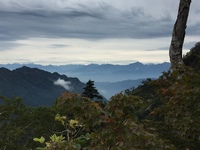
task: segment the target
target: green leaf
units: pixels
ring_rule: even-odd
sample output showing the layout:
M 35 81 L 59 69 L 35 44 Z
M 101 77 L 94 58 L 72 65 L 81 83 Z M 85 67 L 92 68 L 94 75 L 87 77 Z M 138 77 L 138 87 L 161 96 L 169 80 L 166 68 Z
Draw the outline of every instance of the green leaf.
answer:
M 64 138 L 61 134 L 61 136 L 57 136 L 56 134 L 53 135 L 49 138 L 53 141 L 51 142 L 62 142 L 60 141 L 64 140 Z
M 45 138 L 43 136 L 39 138 L 34 138 L 33 140 L 37 142 L 44 143 L 45 142 Z
M 88 133 L 86 133 L 86 140 L 90 140 L 91 139 L 91 135 Z
M 78 150 L 82 149 L 81 148 L 81 145 L 79 144 L 75 144 L 77 145 L 73 145 L 74 148 Z
M 46 148 L 43 148 L 40 147 L 36 148 L 36 150 L 46 150 Z

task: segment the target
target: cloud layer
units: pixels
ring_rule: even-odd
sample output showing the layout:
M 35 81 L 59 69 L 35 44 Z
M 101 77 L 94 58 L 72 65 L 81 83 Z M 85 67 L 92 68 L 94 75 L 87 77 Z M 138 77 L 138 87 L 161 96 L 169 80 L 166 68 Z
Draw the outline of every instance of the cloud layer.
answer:
M 178 3 L 173 0 L 168 0 L 168 2 L 161 2 L 157 0 L 147 1 L 141 0 L 140 2 L 132 1 L 134 2 L 129 1 L 125 2 L 121 0 L 119 2 L 99 0 L 95 1 L 89 0 L 80 1 L 74 0 L 32 0 L 28 1 L 24 0 L 17 1 L 13 0 L 0 0 L 0 15 L 1 21 L 0 36 L 0 40 L 6 40 L 6 41 L 38 37 L 67 38 L 86 38 L 90 39 L 113 38 L 143 38 L 141 39 L 150 38 L 167 37 L 171 35 L 172 28 L 178 7 Z M 193 19 L 191 22 L 191 26 L 188 26 L 188 34 L 200 34 L 199 27 L 200 21 L 195 21 L 198 19 Z M 200 12 L 196 10 L 194 5 L 192 10 L 191 8 L 192 19 L 194 15 L 199 15 Z M 200 2 L 194 2 L 191 3 L 200 4 Z M 164 7 L 172 7 L 171 9 Z
M 129 53 L 128 55 L 133 55 L 135 50 L 137 52 L 147 50 L 155 51 L 162 50 L 167 50 L 171 40 L 163 42 L 164 39 L 170 39 L 173 27 L 177 14 L 179 1 L 169 0 L 165 1 L 157 0 L 117 0 L 45 0 L 22 0 L 18 1 L 14 0 L 0 0 L 0 57 L 1 63 L 6 63 L 7 61 L 22 62 L 28 61 L 38 63 L 47 62 L 52 63 L 59 60 L 57 54 L 58 54 L 63 63 L 73 60 L 73 64 L 77 61 L 81 62 L 85 60 L 93 62 L 101 58 L 95 58 L 100 55 L 103 62 L 107 59 L 113 60 L 107 56 L 109 52 L 115 58 L 113 50 Z M 192 43 L 196 43 L 198 41 L 200 33 L 200 20 L 196 17 L 200 15 L 199 8 L 200 4 L 199 0 L 192 1 L 192 2 L 186 35 L 186 48 Z M 125 46 L 120 47 L 118 45 L 121 41 L 127 44 L 128 50 Z M 107 47 L 104 45 L 105 41 L 109 42 L 113 45 Z M 42 39 L 43 44 L 38 44 L 39 39 Z M 117 43 L 110 42 L 113 38 Z M 139 57 L 131 59 L 131 61 L 135 60 Z M 65 54 L 66 58 L 61 59 Z M 27 58 L 23 56 L 27 54 Z M 118 60 L 123 59 L 119 57 Z M 147 40 L 151 41 L 150 44 Z M 131 49 L 133 54 L 130 53 Z M 162 43 L 159 45 L 156 43 Z M 57 49 L 54 51 L 51 49 Z M 65 39 L 66 43 L 63 42 Z
M 104 38 L 144 38 L 165 37 L 171 35 L 172 25 L 174 21 L 169 13 L 163 14 L 163 16 L 161 17 L 152 16 L 148 11 L 138 6 L 134 6 L 130 7 L 126 10 L 123 8 L 108 2 L 98 1 L 86 1 L 81 2 L 69 0 L 67 1 L 59 0 L 55 1 L 51 0 L 42 0 L 27 1 L 23 0 L 19 1 L 9 0 L 2 0 L 0 3 L 1 33 L 0 40 L 11 40 L 24 39 L 36 37 L 67 38 L 101 39 Z

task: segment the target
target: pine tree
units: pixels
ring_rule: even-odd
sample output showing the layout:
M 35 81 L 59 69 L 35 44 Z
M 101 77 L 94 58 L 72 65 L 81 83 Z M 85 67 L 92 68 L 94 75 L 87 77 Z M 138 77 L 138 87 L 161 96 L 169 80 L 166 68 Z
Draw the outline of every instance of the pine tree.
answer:
M 101 96 L 96 88 L 95 86 L 94 88 L 94 81 L 89 80 L 86 84 L 86 87 L 82 89 L 84 89 L 84 93 L 83 91 L 82 96 L 84 96 L 92 99 L 93 100 L 95 98 L 99 99 L 103 99 L 103 97 Z

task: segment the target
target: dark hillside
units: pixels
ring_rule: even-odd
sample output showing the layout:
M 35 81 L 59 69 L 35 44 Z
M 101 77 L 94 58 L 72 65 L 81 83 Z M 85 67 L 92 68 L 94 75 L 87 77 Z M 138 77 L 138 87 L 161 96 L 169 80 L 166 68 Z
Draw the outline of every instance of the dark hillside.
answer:
M 72 93 L 81 93 L 85 85 L 84 84 L 80 82 L 78 78 L 71 78 L 64 75 L 61 75 L 57 73 L 52 73 L 35 68 L 31 68 L 27 67 L 24 66 L 24 67 L 16 69 L 12 71 L 9 70 L 4 68 L 0 68 L 0 95 L 5 96 L 11 98 L 11 97 L 20 96 L 24 99 L 25 104 L 33 106 L 47 106 L 52 105 L 55 100 L 61 93 L 65 91 L 69 91 Z

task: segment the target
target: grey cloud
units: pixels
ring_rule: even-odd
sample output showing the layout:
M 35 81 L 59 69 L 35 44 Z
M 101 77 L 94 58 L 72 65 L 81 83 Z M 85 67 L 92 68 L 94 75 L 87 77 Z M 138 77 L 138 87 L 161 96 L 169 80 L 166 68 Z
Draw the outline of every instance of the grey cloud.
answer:
M 184 48 L 189 49 L 194 48 L 192 47 L 196 46 L 194 45 L 200 41 L 195 41 L 191 42 L 188 42 L 184 43 L 183 47 L 184 45 Z
M 164 47 L 161 47 L 153 49 L 145 49 L 148 51 L 159 51 L 157 50 L 162 51 L 168 51 L 169 50 L 169 46 L 167 47 L 168 46 Z
M 184 48 L 186 49 L 190 49 L 195 46 L 196 43 L 200 41 L 194 41 L 192 42 L 185 42 L 183 45 Z M 169 50 L 170 42 L 168 47 L 162 47 L 155 49 L 158 50 Z
M 51 43 L 50 48 L 58 48 L 69 47 L 69 45 L 61 44 L 52 44 Z
M 0 39 L 0 51 L 5 51 L 9 49 L 9 50 L 13 50 L 12 49 L 23 45 L 25 44 L 14 43 L 16 42 L 2 41 Z
M 168 16 L 159 19 L 149 15 L 141 8 L 133 8 L 124 12 L 116 9 L 110 5 L 105 3 L 101 3 L 98 8 L 96 5 L 94 8 L 86 5 L 76 5 L 79 7 L 64 7 L 62 11 L 54 10 L 49 8 L 43 9 L 41 8 L 37 10 L 32 9 L 28 10 L 23 8 L 21 11 L 16 12 L 12 12 L 0 11 L 0 18 L 1 22 L 0 25 L 0 29 L 1 33 L 0 40 L 11 40 L 24 39 L 33 37 L 56 38 L 81 38 L 90 39 L 113 38 L 140 38 L 142 39 L 158 37 L 164 37 L 171 36 L 172 26 L 174 21 Z
M 167 50 L 168 51 L 170 46 L 170 42 L 169 45 L 169 46 L 157 48 L 156 51 L 159 50 L 163 50 L 163 51 Z M 153 49 L 152 51 L 154 51 Z
M 186 35 L 195 35 L 199 36 L 200 34 L 200 22 L 198 23 L 196 23 L 192 25 L 191 26 L 189 22 L 186 30 Z

